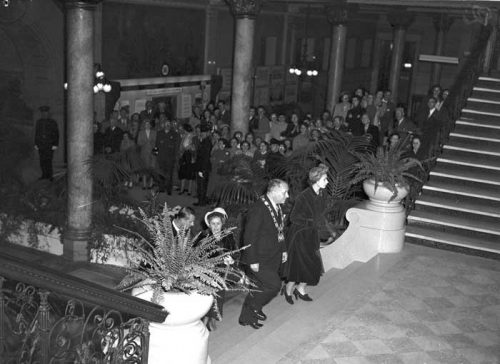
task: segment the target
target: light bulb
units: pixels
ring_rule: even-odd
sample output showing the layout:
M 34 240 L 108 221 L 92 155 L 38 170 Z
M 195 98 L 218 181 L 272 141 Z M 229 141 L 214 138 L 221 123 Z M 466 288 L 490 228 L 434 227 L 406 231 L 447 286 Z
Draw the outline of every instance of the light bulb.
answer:
M 103 88 L 103 91 L 107 93 L 111 91 L 112 87 L 110 84 L 105 84 Z
M 298 77 L 299 76 L 302 74 L 302 71 L 298 69 L 296 69 L 295 73 Z
M 93 89 L 94 93 L 98 93 L 99 91 L 98 87 L 96 86 L 98 85 L 94 85 Z
M 102 71 L 97 71 L 96 73 L 96 77 L 99 78 L 105 77 L 104 76 L 104 72 Z
M 98 90 L 102 90 L 104 85 L 103 84 L 102 82 L 98 82 L 96 85 L 98 89 Z
M 307 76 L 312 76 L 312 71 L 311 70 L 307 70 L 306 72 Z
M 64 83 L 64 89 L 67 90 L 68 88 L 68 83 L 66 83 L 68 82 Z
M 295 73 L 295 69 L 291 67 L 289 70 L 290 75 L 291 74 L 294 74 Z
M 313 70 L 312 73 L 313 76 L 318 76 L 318 71 L 317 70 Z

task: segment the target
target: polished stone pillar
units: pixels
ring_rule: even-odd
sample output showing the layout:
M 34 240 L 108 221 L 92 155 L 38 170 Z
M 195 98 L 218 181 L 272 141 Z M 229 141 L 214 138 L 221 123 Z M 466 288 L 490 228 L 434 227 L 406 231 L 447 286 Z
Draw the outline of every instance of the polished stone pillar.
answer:
M 94 14 L 94 63 L 102 64 L 102 47 L 103 43 L 102 34 L 102 26 L 103 16 L 102 3 L 97 5 Z M 105 92 L 99 92 L 96 94 L 94 94 L 94 109 L 96 116 L 96 121 L 101 122 L 108 116 L 104 114 L 106 110 L 105 96 Z M 106 71 L 104 68 L 103 70 L 105 73 Z
M 339 95 L 341 90 L 342 76 L 344 69 L 345 50 L 346 46 L 347 24 L 348 12 L 346 7 L 342 6 L 328 6 L 326 9 L 328 21 L 332 24 L 332 31 L 329 63 L 327 93 L 327 103 L 326 107 L 331 113 L 338 102 Z
M 410 26 L 414 19 L 414 14 L 402 11 L 389 13 L 389 21 L 394 29 L 392 54 L 391 63 L 389 83 L 389 88 L 392 92 L 392 99 L 396 104 L 398 101 L 398 89 L 401 71 L 407 29 Z
M 92 176 L 90 160 L 93 154 L 93 122 L 94 100 L 93 88 L 94 76 L 94 10 L 98 1 L 66 1 L 67 41 L 67 78 L 68 82 L 67 99 L 67 152 L 68 166 L 67 171 L 68 179 L 67 224 L 64 234 L 64 255 L 73 261 L 86 261 L 88 256 L 88 244 L 90 239 L 92 216 Z
M 235 32 L 234 54 L 232 79 L 231 118 L 231 132 L 239 131 L 245 133 L 248 131 L 249 110 L 251 105 L 252 93 L 252 78 L 253 56 L 254 38 L 256 17 L 260 11 L 262 4 L 262 0 L 227 0 L 230 6 L 236 21 Z
M 439 56 L 443 54 L 443 50 L 446 33 L 448 32 L 453 22 L 453 18 L 452 18 L 446 14 L 437 14 L 433 19 L 434 27 L 436 31 L 435 45 L 434 50 L 434 55 Z M 442 65 L 437 62 L 432 64 L 431 81 L 431 85 L 440 84 L 441 74 Z

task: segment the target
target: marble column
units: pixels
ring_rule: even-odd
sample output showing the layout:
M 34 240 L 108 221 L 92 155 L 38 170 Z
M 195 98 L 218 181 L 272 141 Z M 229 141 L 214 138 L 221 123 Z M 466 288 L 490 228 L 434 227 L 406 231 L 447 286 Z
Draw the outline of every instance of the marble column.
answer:
M 443 50 L 446 33 L 448 32 L 452 24 L 454 19 L 446 14 L 437 14 L 433 19 L 434 26 L 436 31 L 436 34 L 434 50 L 434 55 L 439 56 L 443 54 Z M 441 74 L 442 65 L 437 62 L 432 64 L 431 81 L 431 85 L 440 84 Z
M 102 47 L 103 43 L 102 34 L 102 28 L 103 16 L 102 3 L 97 5 L 94 14 L 94 63 L 102 64 Z M 94 108 L 96 116 L 97 121 L 101 122 L 108 116 L 104 114 L 106 110 L 105 96 L 105 92 L 99 92 L 96 94 L 94 94 Z M 105 73 L 106 71 L 104 68 L 103 70 Z
M 68 164 L 67 172 L 68 178 L 67 224 L 64 233 L 64 255 L 74 261 L 86 261 L 88 256 L 88 245 L 91 235 L 92 209 L 92 194 L 93 190 L 91 166 L 89 162 L 93 154 L 93 122 L 94 100 L 93 88 L 94 76 L 94 13 L 98 1 L 66 1 L 67 43 L 67 78 L 68 82 L 67 99 L 67 134 L 68 148 L 67 152 Z
M 388 19 L 394 29 L 392 54 L 391 63 L 389 83 L 389 88 L 392 92 L 392 98 L 393 102 L 398 103 L 398 89 L 402 65 L 403 59 L 403 54 L 405 45 L 406 33 L 408 28 L 414 20 L 414 14 L 403 11 L 391 12 Z
M 346 43 L 347 27 L 348 12 L 346 7 L 342 6 L 329 6 L 326 8 L 327 18 L 332 25 L 332 31 L 330 51 L 329 67 L 328 71 L 327 102 L 326 108 L 332 113 L 335 106 L 338 102 L 339 95 L 341 90 L 342 76 L 344 69 L 344 64 Z
M 249 109 L 251 105 L 252 95 L 252 78 L 253 58 L 254 38 L 256 17 L 260 11 L 262 4 L 262 0 L 227 0 L 230 6 L 236 22 L 232 79 L 231 112 L 231 132 L 239 131 L 245 133 L 248 131 Z

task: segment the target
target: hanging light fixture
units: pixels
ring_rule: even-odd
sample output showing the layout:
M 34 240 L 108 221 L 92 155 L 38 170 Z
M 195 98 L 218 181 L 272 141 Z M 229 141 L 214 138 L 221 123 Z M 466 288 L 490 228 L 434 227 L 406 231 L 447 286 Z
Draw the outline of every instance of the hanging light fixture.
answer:
M 302 51 L 300 56 L 299 65 L 289 67 L 289 73 L 298 76 L 304 75 L 309 77 L 313 77 L 318 76 L 319 72 L 314 66 L 315 62 L 308 61 L 307 53 L 308 47 L 307 45 L 308 41 L 308 29 L 310 10 L 310 5 L 308 5 L 307 8 L 304 31 L 304 38 L 302 47 Z M 316 58 L 313 56 L 313 60 Z
M 103 72 L 100 64 L 96 64 L 95 67 L 95 72 L 94 85 L 93 89 L 94 93 L 103 92 L 107 93 L 111 91 L 112 87 L 109 81 L 105 76 L 105 73 Z

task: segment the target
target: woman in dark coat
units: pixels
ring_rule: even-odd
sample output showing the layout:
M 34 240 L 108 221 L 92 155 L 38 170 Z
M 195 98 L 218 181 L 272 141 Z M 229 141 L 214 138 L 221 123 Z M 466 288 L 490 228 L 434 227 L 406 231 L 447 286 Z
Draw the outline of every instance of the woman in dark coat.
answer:
M 236 249 L 236 244 L 232 232 L 227 235 L 223 235 L 223 227 L 228 217 L 226 211 L 222 208 L 218 207 L 213 210 L 206 213 L 205 218 L 205 222 L 208 228 L 207 230 L 200 235 L 200 239 L 208 237 L 214 237 L 217 245 L 225 251 L 232 251 Z M 221 290 L 217 292 L 216 303 L 216 307 L 214 307 L 207 313 L 205 322 L 209 330 L 215 329 L 214 320 L 221 320 L 223 313 L 223 305 L 225 298 L 225 290 Z M 238 257 L 233 257 L 229 255 L 224 258 L 224 264 L 227 266 L 235 264 L 235 260 Z
M 284 271 L 287 283 L 283 292 L 288 303 L 293 304 L 292 295 L 305 301 L 312 301 L 306 290 L 307 285 L 317 285 L 323 272 L 323 267 L 321 257 L 319 251 L 320 245 L 319 228 L 325 225 L 326 200 L 322 195 L 322 190 L 327 186 L 328 182 L 327 175 L 328 169 L 325 165 L 321 164 L 311 169 L 309 173 L 309 178 L 311 186 L 302 192 L 297 198 L 290 215 L 290 225 L 287 231 L 286 236 L 288 259 Z

